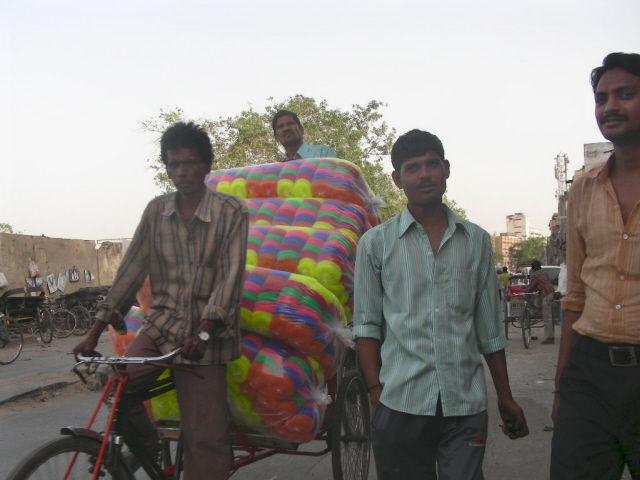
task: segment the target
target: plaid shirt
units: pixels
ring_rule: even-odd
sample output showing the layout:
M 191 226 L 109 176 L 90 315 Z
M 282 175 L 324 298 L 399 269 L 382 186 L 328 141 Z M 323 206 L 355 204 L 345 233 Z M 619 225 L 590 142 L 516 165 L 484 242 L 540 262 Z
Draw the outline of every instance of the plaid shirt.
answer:
M 121 315 L 125 315 L 133 303 L 136 294 L 146 277 L 150 278 L 152 303 L 146 314 L 146 323 L 141 330 L 152 338 L 163 353 L 168 353 L 179 339 L 192 336 L 204 318 L 219 322 L 219 333 L 212 337 L 203 359 L 197 362 L 181 359 L 179 363 L 204 365 L 226 363 L 238 358 L 241 341 L 238 318 L 246 258 L 246 247 L 248 227 L 248 216 L 245 204 L 237 198 L 207 189 L 191 223 L 187 227 L 179 216 L 176 204 L 177 193 L 160 196 L 149 203 L 120 266 L 114 282 L 97 318 L 122 329 Z
M 538 291 L 539 295 L 543 298 L 550 294 L 554 294 L 555 289 L 549 278 L 547 274 L 544 270 L 540 269 L 532 273 L 529 278 L 529 285 L 522 289 L 526 292 L 531 292 Z

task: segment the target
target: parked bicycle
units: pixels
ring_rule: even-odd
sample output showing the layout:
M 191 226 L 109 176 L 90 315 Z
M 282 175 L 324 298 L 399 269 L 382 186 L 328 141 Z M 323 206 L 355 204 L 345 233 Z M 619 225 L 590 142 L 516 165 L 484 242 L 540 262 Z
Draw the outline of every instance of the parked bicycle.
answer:
M 82 336 L 89 331 L 95 321 L 95 314 L 97 310 L 97 306 L 98 302 L 103 300 L 103 296 L 96 294 L 92 295 L 93 300 L 89 303 L 83 303 L 82 299 L 87 299 L 87 294 L 83 294 L 82 289 L 81 291 L 66 295 L 60 296 L 59 301 L 60 305 L 73 313 L 76 318 L 76 326 L 72 333 L 75 335 Z
M 49 297 L 45 297 L 45 300 L 42 305 L 42 309 L 46 309 L 50 312 L 52 321 L 52 332 L 54 337 L 59 338 L 64 338 L 70 336 L 75 331 L 77 323 L 77 318 L 71 311 L 63 307 L 62 305 L 52 302 Z
M 22 350 L 24 341 L 22 332 L 18 324 L 13 318 L 5 316 L 0 312 L 0 364 L 5 365 L 12 363 L 18 358 Z

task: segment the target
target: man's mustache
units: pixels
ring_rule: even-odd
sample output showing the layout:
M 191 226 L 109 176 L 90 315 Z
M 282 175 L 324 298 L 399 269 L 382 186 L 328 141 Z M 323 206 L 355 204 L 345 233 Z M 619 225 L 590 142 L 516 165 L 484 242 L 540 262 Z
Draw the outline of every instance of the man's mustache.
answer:
M 611 120 L 626 121 L 628 121 L 628 116 L 627 116 L 623 114 L 610 114 L 603 116 L 600 120 L 600 124 L 603 124 Z

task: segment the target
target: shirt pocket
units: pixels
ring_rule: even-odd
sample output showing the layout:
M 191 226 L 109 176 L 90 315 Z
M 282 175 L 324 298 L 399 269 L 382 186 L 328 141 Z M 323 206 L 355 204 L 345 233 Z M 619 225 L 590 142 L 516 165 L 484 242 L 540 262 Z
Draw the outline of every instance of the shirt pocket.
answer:
M 477 272 L 472 269 L 457 267 L 451 267 L 446 270 L 444 277 L 446 279 L 445 284 L 445 294 L 447 298 L 447 304 L 454 314 L 465 316 L 472 314 L 474 309 L 476 294 L 476 288 Z

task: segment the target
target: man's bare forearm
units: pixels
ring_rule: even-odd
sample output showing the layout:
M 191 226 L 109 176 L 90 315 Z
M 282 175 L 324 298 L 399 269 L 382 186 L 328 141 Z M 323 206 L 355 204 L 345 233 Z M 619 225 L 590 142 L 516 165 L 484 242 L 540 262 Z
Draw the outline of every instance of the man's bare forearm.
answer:
M 364 375 L 368 388 L 380 383 L 379 379 L 380 363 L 380 341 L 372 338 L 358 338 L 356 341 L 356 348 L 360 367 Z
M 503 349 L 496 352 L 484 355 L 485 360 L 491 374 L 499 401 L 501 399 L 513 399 L 510 387 L 506 362 L 505 350 Z

